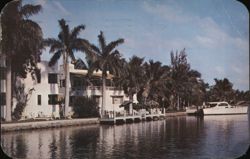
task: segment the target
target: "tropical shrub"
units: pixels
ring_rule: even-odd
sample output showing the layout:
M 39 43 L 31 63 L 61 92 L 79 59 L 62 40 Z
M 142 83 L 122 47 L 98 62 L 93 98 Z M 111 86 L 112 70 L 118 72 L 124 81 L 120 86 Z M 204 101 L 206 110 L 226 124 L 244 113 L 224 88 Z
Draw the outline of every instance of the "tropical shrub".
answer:
M 80 97 L 76 97 L 73 103 L 73 110 L 74 112 L 73 117 L 76 118 L 80 118 L 93 117 L 97 117 L 99 116 L 99 112 L 98 109 L 99 111 L 98 105 L 94 99 L 93 98 L 78 96 Z

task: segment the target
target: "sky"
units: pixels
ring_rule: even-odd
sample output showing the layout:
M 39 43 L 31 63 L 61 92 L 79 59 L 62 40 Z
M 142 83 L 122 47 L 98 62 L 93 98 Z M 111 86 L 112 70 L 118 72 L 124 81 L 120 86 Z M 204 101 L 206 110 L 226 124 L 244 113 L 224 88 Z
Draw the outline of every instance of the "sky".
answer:
M 188 60 L 192 68 L 200 72 L 203 80 L 213 86 L 215 78 L 219 79 L 228 78 L 233 84 L 233 88 L 245 91 L 249 89 L 249 15 L 247 10 L 244 5 L 235 0 L 207 0 L 205 1 L 197 0 L 98 0 L 23 0 L 23 3 L 41 4 L 43 8 L 42 12 L 32 17 L 43 29 L 44 38 L 52 37 L 57 38 L 59 31 L 58 20 L 64 18 L 71 28 L 81 24 L 85 24 L 86 28 L 79 36 L 88 40 L 92 43 L 98 45 L 97 37 L 102 30 L 107 42 L 113 41 L 121 38 L 125 38 L 125 43 L 119 46 L 118 49 L 127 60 L 134 55 L 145 58 L 145 62 L 151 59 L 162 62 L 165 65 L 170 65 L 170 51 L 180 51 L 185 48 Z M 42 56 L 42 60 L 49 60 L 51 56 L 46 49 Z M 84 53 L 76 53 L 77 57 L 84 59 Z

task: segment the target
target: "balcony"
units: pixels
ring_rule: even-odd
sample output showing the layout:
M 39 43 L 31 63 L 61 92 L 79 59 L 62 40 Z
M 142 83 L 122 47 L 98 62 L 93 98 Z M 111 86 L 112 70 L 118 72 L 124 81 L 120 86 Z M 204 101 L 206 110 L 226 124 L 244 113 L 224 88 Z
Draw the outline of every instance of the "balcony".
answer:
M 74 91 L 91 90 L 100 90 L 101 91 L 102 90 L 102 86 L 78 86 L 76 87 L 72 87 L 71 90 Z M 123 90 L 117 87 L 114 87 L 108 86 L 107 85 L 106 90 L 110 90 L 121 91 Z

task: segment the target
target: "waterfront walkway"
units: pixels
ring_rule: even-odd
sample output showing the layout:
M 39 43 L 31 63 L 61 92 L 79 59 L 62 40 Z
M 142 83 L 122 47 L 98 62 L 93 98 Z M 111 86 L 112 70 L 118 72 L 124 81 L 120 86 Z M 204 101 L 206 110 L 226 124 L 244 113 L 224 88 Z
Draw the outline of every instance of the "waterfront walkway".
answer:
M 86 118 L 82 119 L 75 119 L 59 120 L 39 121 L 31 121 L 27 122 L 25 121 L 19 122 L 1 123 L 1 132 L 15 131 L 24 130 L 43 129 L 64 127 L 73 126 L 77 126 L 93 124 L 98 124 L 103 120 L 104 122 L 104 119 L 94 118 Z M 147 119 L 146 117 L 137 116 L 133 116 L 133 118 L 129 117 L 129 116 L 125 118 L 125 121 L 130 122 L 134 122 L 146 120 L 151 120 L 149 119 L 153 120 L 157 119 L 157 116 L 153 115 L 147 115 Z M 186 112 L 166 112 L 164 116 L 164 114 L 159 115 L 158 117 L 158 119 L 166 117 L 173 117 L 177 116 L 186 115 Z M 117 120 L 123 120 L 124 118 L 125 117 L 116 117 Z
M 2 132 L 11 131 L 25 130 L 34 129 L 53 128 L 62 127 L 72 126 L 76 126 L 92 124 L 99 124 L 99 118 L 87 118 L 85 119 L 77 119 L 59 120 L 39 121 L 24 122 L 8 123 L 1 123 L 1 130 Z

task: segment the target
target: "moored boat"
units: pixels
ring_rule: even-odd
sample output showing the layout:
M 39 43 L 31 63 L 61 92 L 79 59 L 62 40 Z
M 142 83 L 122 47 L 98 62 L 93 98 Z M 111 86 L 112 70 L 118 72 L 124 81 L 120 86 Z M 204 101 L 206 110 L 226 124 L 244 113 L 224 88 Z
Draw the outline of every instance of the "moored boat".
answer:
M 248 110 L 248 106 L 233 106 L 229 104 L 226 102 L 208 102 L 209 106 L 208 106 L 205 108 L 203 108 L 203 114 L 206 115 L 225 115 L 242 114 L 247 114 Z

